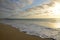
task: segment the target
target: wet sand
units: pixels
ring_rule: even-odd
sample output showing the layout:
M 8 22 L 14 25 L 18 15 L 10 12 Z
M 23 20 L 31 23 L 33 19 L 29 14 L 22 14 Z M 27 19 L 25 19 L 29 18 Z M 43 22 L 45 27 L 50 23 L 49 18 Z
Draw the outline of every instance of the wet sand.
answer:
M 51 39 L 43 39 L 39 37 L 30 35 L 25 34 L 24 32 L 20 32 L 18 29 L 14 28 L 13 27 L 9 25 L 3 24 L 0 23 L 0 40 L 53 40 Z

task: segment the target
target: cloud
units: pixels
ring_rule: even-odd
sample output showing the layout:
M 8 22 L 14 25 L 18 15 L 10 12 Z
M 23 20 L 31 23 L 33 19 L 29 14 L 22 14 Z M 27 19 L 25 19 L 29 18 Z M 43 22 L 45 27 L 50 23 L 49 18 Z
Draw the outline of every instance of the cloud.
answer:
M 33 3 L 33 0 L 18 0 L 18 1 L 17 0 L 0 0 L 0 3 L 1 5 L 0 5 L 0 13 L 2 14 L 0 16 L 5 18 L 5 17 L 11 16 L 16 14 L 21 14 L 20 10 L 21 11 L 21 8 L 22 8 L 28 5 L 31 5 Z M 6 14 L 8 14 L 6 15 Z M 7 16 L 7 15 L 9 15 Z
M 33 17 L 36 17 L 36 15 L 40 16 L 43 15 L 43 18 L 45 14 L 47 17 L 51 14 L 52 14 L 51 10 L 53 10 L 51 8 L 53 7 L 54 3 L 52 2 L 48 4 L 45 4 L 38 6 L 31 8 L 25 11 L 22 17 L 25 16 L 25 17 L 29 17 L 30 15 L 30 18 L 33 14 Z M 21 14 L 22 14 L 22 13 L 21 12 Z
M 20 0 L 16 2 L 17 5 L 16 6 L 20 8 L 27 7 L 27 6 L 32 4 L 33 2 L 33 0 Z
M 20 0 L 23 6 L 25 6 L 33 4 L 34 0 Z
M 28 0 L 28 3 L 31 4 L 32 4 L 34 0 Z
M 22 13 L 19 11 L 21 7 L 22 8 L 25 7 L 28 4 L 28 5 L 31 5 L 33 3 L 33 0 L 19 0 L 19 1 L 16 1 L 14 0 L 12 4 L 12 1 L 8 0 L 5 1 L 5 0 L 3 0 L 3 4 L 2 4 L 5 7 L 0 9 L 2 12 L 0 12 L 5 17 L 6 15 L 5 14 L 9 15 L 9 18 L 10 16 L 13 17 L 12 15 L 14 15 L 14 17 L 17 15 L 18 16 L 19 15 L 19 16 L 22 16 L 23 15 L 24 16 L 35 14 L 39 12 L 39 13 L 42 13 L 45 9 L 40 9 L 41 7 L 35 7 L 35 8 L 31 8 L 31 9 L 29 9 L 23 13 Z M 44 6 L 42 6 L 43 8 L 46 8 Z M 10 9 L 15 9 L 11 11 Z M 12 13 L 9 13 L 9 12 L 12 12 Z M 8 4 L 8 2 L 10 3 Z M 12 12 L 13 11 L 13 12 Z M 7 13 L 8 12 L 8 13 Z M 8 13 L 9 13 L 9 14 Z M 4 14 L 4 15 L 3 14 Z
M 31 8 L 26 11 L 26 15 L 28 12 L 28 15 L 40 15 L 43 14 L 41 15 L 45 14 L 43 15 L 50 13 L 50 12 L 49 8 L 53 6 L 53 3 L 48 3 L 50 4 L 43 4 L 43 5 Z
M 33 0 L 20 0 L 21 1 L 17 2 L 17 5 L 14 5 L 19 8 L 11 11 L 13 11 L 11 15 L 11 16 L 8 17 L 12 17 L 10 18 L 15 17 L 16 17 L 16 18 L 25 16 L 26 17 L 33 15 L 34 16 L 35 15 L 39 15 L 40 16 L 41 14 L 45 14 L 43 15 L 50 13 L 51 13 L 49 9 L 51 8 L 49 7 L 52 7 L 54 3 L 53 4 L 53 0 L 51 3 L 47 4 L 40 5 L 36 7 L 31 8 L 23 12 L 19 11 L 22 6 L 22 8 L 25 7 L 27 4 L 30 5 L 35 1 Z M 12 6 L 14 7 L 13 4 Z M 4 11 L 4 10 L 3 9 L 3 11 Z M 15 16 L 12 16 L 13 15 Z

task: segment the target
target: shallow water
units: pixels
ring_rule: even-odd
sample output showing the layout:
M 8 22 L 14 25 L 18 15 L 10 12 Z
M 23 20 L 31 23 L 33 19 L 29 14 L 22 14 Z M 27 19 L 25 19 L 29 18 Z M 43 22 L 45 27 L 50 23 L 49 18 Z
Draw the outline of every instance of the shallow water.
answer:
M 56 29 L 55 25 L 56 23 L 60 23 L 60 18 L 55 18 L 57 19 L 51 18 L 41 18 L 39 19 L 8 19 L 0 20 L 0 23 L 18 23 L 16 24 L 20 23 L 21 25 L 21 23 L 28 24 L 35 24 L 40 25 L 45 27 L 54 28 L 55 27 Z

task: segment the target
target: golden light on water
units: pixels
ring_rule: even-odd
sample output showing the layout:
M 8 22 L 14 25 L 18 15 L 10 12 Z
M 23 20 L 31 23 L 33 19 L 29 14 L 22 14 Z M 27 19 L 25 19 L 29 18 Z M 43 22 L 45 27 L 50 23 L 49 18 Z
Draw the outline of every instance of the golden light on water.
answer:
M 57 28 L 60 28 L 60 23 L 55 23 L 55 27 Z

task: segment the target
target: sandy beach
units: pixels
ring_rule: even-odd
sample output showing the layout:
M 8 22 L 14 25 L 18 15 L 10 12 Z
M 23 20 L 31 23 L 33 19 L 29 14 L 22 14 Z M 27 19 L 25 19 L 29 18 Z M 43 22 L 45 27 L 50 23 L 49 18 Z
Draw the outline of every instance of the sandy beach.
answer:
M 4 24 L 1 24 L 0 22 L 0 40 L 53 40 L 51 39 L 43 39 L 39 37 L 35 36 L 28 35 L 23 32 L 21 32 L 17 29 L 12 27 L 12 26 Z

